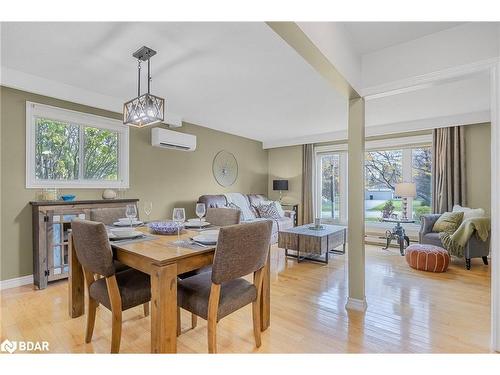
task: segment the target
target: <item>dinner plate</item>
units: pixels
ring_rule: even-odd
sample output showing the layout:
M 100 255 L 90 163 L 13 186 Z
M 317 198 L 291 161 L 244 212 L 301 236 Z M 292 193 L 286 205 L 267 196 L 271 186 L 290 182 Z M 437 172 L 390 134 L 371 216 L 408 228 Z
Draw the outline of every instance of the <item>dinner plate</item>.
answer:
M 217 239 L 219 233 L 219 229 L 213 229 L 211 230 L 204 230 L 202 233 L 201 231 L 201 235 L 207 236 L 211 236 L 216 238 Z
M 113 223 L 114 226 L 119 226 L 123 227 L 130 226 L 130 222 L 122 222 L 118 221 Z M 135 220 L 137 221 L 132 221 L 132 225 L 142 225 L 143 223 L 144 222 L 140 221 Z
M 210 225 L 211 224 L 205 221 L 193 220 L 195 221 L 189 221 L 185 223 L 184 224 L 185 227 L 196 228 L 205 227 Z
M 199 222 L 200 219 L 198 218 L 192 218 L 187 220 L 188 222 L 192 222 L 194 221 Z M 207 219 L 203 218 L 200 220 L 204 222 L 204 221 Z
M 194 236 L 193 239 L 196 242 L 207 245 L 213 245 L 217 243 L 217 237 L 211 236 L 207 236 L 203 234 L 199 234 L 201 235 Z

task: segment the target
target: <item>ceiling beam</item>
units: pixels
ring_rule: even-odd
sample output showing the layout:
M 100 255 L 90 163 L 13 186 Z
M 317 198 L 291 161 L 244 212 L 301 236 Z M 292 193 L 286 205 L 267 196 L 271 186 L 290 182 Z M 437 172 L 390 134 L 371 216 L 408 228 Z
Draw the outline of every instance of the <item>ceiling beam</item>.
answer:
M 301 56 L 319 73 L 340 93 L 347 99 L 359 98 L 360 96 L 356 91 L 344 77 L 307 36 L 295 22 L 266 22 L 267 25 L 274 31 Z

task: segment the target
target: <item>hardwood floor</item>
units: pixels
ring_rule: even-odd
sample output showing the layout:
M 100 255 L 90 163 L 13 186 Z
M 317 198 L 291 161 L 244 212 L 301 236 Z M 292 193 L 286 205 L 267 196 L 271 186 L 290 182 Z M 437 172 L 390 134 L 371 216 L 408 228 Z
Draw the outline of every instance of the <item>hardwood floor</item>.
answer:
M 297 264 L 295 260 L 285 259 L 284 250 L 273 247 L 271 258 L 272 281 L 271 288 L 271 327 L 262 334 L 262 347 L 255 349 L 250 305 L 222 320 L 218 325 L 218 352 L 223 353 L 306 353 L 463 352 L 489 352 L 490 310 L 490 267 L 483 265 L 481 259 L 473 259 L 471 271 L 466 271 L 462 261 L 454 260 L 447 273 L 437 274 L 417 271 L 409 268 L 397 249 L 383 250 L 377 246 L 367 245 L 366 252 L 367 313 L 347 312 L 344 307 L 346 300 L 346 255 L 333 255 L 329 265 L 307 262 Z M 50 341 L 50 352 L 109 352 L 111 336 L 111 313 L 102 306 L 98 308 L 93 338 L 91 344 L 85 344 L 85 316 L 71 320 L 67 313 L 67 282 L 62 281 L 51 284 L 46 290 L 33 290 L 31 285 L 2 291 L 0 312 L 1 320 L 1 341 L 7 338 L 11 340 Z M 142 306 L 124 312 L 120 353 L 148 353 L 150 349 L 150 317 L 144 317 Z M 191 315 L 182 312 L 182 334 L 178 339 L 178 352 L 183 353 L 207 353 L 207 322 L 199 318 L 197 328 L 191 329 Z

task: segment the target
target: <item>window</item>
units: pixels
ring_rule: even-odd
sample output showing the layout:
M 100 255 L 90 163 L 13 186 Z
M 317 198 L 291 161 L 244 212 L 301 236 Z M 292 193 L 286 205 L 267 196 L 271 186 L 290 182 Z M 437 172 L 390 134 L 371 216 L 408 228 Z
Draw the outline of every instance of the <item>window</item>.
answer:
M 78 187 L 83 188 L 128 187 L 128 128 L 117 120 L 62 109 L 34 103 L 27 102 L 27 172 L 26 182 L 27 188 L 46 187 Z
M 421 216 L 431 212 L 431 172 L 432 162 L 431 145 L 432 139 L 430 135 L 422 135 L 371 141 L 366 142 L 365 165 L 365 221 L 371 232 L 379 232 L 378 227 L 383 232 L 394 224 L 381 222 L 381 218 L 391 214 L 400 216 L 402 212 L 402 199 L 393 195 L 397 183 L 413 181 L 416 185 L 417 195 L 415 199 L 408 199 L 408 216 L 412 217 L 418 226 Z M 315 183 L 316 187 L 315 208 L 315 217 L 321 217 L 322 221 L 343 224 L 347 223 L 347 145 L 343 144 L 337 145 L 319 146 L 315 148 L 316 154 L 316 170 Z
M 408 216 L 414 219 L 416 223 L 420 224 L 420 216 L 431 212 L 431 148 L 428 144 L 423 146 L 410 146 L 394 149 L 378 149 L 366 151 L 365 166 L 365 222 L 380 222 L 381 218 L 396 215 L 400 217 L 402 213 L 402 199 L 394 196 L 395 184 L 402 182 L 412 182 L 416 183 L 417 197 L 408 199 Z

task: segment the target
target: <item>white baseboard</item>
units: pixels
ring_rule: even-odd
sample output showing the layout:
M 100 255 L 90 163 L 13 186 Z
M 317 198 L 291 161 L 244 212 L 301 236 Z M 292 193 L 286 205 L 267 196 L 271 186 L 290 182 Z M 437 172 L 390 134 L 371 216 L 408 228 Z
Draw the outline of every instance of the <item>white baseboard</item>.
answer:
M 0 281 L 0 290 L 8 289 L 25 285 L 33 284 L 33 275 L 26 275 L 26 276 Z
M 366 298 L 362 300 L 349 297 L 347 299 L 347 304 L 346 302 L 345 308 L 349 310 L 355 310 L 364 312 L 367 308 L 367 303 Z

